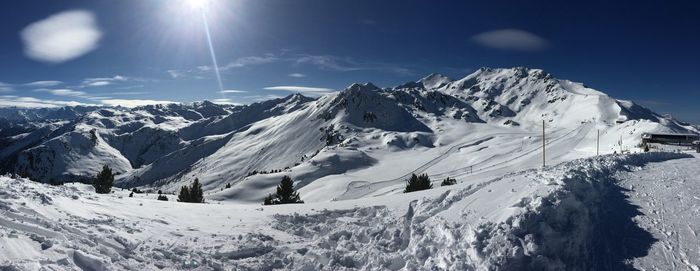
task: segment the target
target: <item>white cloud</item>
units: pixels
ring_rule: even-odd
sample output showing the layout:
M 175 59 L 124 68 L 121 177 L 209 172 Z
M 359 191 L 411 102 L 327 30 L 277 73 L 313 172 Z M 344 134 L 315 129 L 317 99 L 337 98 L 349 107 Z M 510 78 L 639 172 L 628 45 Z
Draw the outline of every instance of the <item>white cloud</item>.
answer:
M 291 73 L 287 75 L 290 77 L 299 78 L 307 77 L 305 76 L 307 75 L 300 73 Z
M 115 95 L 144 95 L 149 93 L 150 92 L 140 91 L 122 91 L 118 92 L 113 92 L 108 94 Z
M 0 82 L 0 93 L 6 93 L 13 92 L 14 90 L 12 85 L 11 84 L 7 84 L 2 82 Z
M 62 96 L 73 96 L 80 97 L 86 95 L 86 93 L 82 91 L 76 91 L 69 89 L 53 89 L 48 91 L 53 95 Z
M 108 77 L 104 77 L 88 78 L 84 79 L 81 85 L 80 86 L 81 88 L 90 87 L 98 87 L 111 85 L 118 82 L 124 82 L 132 80 L 134 80 L 134 78 L 118 75 L 114 75 L 116 76 Z
M 61 63 L 81 56 L 97 48 L 99 40 L 102 34 L 96 24 L 95 16 L 91 12 L 83 10 L 74 10 L 55 14 L 43 20 L 35 22 L 24 28 L 20 34 L 23 41 L 25 54 L 30 58 L 39 61 L 51 63 Z
M 279 58 L 271 54 L 267 54 L 263 56 L 251 56 L 241 57 L 232 61 L 225 65 L 219 68 L 222 70 L 226 70 L 234 68 L 240 68 L 253 65 L 258 65 L 271 63 L 276 62 L 282 60 Z M 199 69 L 203 71 L 203 67 L 210 68 L 206 66 L 200 66 Z
M 0 107 L 11 107 L 34 108 L 53 108 L 67 106 L 97 106 L 94 104 L 90 104 L 82 103 L 74 101 L 67 101 L 45 100 L 29 97 L 5 96 L 0 96 Z
M 309 87 L 299 86 L 273 86 L 271 87 L 267 87 L 263 89 L 268 90 L 273 90 L 282 91 L 295 92 L 314 95 L 318 95 L 327 94 L 332 92 L 335 90 L 328 88 Z
M 474 42 L 483 46 L 503 50 L 526 51 L 538 51 L 543 50 L 549 47 L 549 42 L 543 38 L 535 34 L 521 30 L 515 29 L 502 29 L 500 30 L 495 30 L 482 33 L 476 35 L 471 38 Z
M 360 62 L 348 57 L 340 57 L 328 55 L 301 55 L 294 60 L 298 64 L 311 64 L 322 70 L 341 71 L 341 72 L 360 71 L 366 70 L 388 72 L 403 75 L 413 75 L 412 71 L 406 68 L 401 67 L 395 64 L 376 62 Z
M 114 106 L 131 107 L 135 107 L 148 105 L 161 104 L 170 104 L 175 103 L 177 102 L 167 101 L 152 100 L 134 99 L 107 99 L 105 100 L 101 100 L 100 102 L 105 105 Z
M 85 85 L 86 86 L 93 87 L 106 86 L 112 84 L 108 81 L 94 81 L 96 82 L 91 82 Z
M 237 103 L 235 102 L 231 99 L 214 99 L 210 101 L 216 104 L 236 105 L 240 105 L 240 103 Z
M 27 86 L 36 87 L 48 87 L 57 86 L 63 84 L 63 82 L 61 81 L 48 80 L 46 81 L 36 81 L 24 84 Z
M 245 93 L 248 91 L 240 90 L 222 90 L 224 91 L 220 91 L 220 93 Z

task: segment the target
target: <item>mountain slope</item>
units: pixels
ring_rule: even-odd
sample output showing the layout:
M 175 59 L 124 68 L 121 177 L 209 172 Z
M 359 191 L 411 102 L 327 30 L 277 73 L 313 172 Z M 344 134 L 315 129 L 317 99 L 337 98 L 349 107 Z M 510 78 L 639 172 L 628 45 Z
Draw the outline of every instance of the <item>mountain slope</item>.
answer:
M 542 139 L 548 148 L 545 163 L 554 163 L 595 155 L 597 148 L 603 153 L 636 151 L 643 132 L 667 132 L 698 133 L 696 128 L 655 113 L 632 102 L 617 100 L 579 83 L 559 79 L 541 70 L 518 67 L 510 69 L 483 68 L 457 81 L 438 74 L 391 88 L 380 88 L 370 83 L 352 85 L 342 91 L 312 99 L 298 94 L 282 98 L 244 106 L 225 106 L 207 102 L 124 108 L 70 108 L 55 110 L 3 109 L 0 113 L 11 120 L 2 131 L 0 142 L 7 145 L 0 151 L 4 171 L 21 173 L 44 182 L 86 180 L 107 163 L 118 173 L 116 184 L 123 187 L 144 186 L 172 192 L 195 178 L 200 178 L 209 198 L 254 203 L 272 191 L 283 175 L 291 175 L 304 196 L 311 201 L 347 199 L 400 192 L 404 178 L 412 173 L 427 173 L 434 178 L 456 177 L 460 181 L 496 177 L 506 169 L 525 169 L 540 166 Z M 540 136 L 545 121 L 546 139 Z M 595 146 L 600 132 L 600 147 Z M 42 120 L 42 116 L 58 116 Z M 223 190 L 228 183 L 232 188 Z

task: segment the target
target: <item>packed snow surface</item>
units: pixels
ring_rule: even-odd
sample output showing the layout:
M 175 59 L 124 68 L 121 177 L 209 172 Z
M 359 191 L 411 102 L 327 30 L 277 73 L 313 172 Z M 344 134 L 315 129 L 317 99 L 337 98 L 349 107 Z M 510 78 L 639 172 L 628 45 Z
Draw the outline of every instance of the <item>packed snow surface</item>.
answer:
M 690 155 L 674 153 L 648 153 L 625 155 L 608 155 L 571 161 L 541 169 L 531 169 L 506 174 L 497 178 L 476 180 L 414 193 L 382 195 L 355 200 L 275 206 L 243 205 L 226 202 L 192 204 L 175 202 L 172 194 L 168 202 L 155 200 L 156 194 L 136 194 L 131 199 L 125 189 L 106 195 L 95 194 L 90 186 L 79 184 L 54 186 L 6 176 L 0 178 L 0 267 L 9 270 L 100 270 L 133 269 L 269 270 L 277 268 L 292 270 L 510 270 L 525 269 L 548 270 L 619 270 L 630 266 L 666 269 L 671 266 L 697 268 L 697 200 L 694 195 L 699 195 L 697 159 Z M 675 174 L 664 170 L 667 166 L 674 167 Z M 638 239 L 626 240 L 627 233 Z

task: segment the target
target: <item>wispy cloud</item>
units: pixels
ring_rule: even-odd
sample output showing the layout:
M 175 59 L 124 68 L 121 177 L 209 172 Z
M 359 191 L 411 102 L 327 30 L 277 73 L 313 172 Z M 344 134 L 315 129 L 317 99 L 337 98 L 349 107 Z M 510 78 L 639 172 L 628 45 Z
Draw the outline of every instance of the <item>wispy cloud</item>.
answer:
M 334 90 L 329 88 L 309 87 L 303 86 L 273 86 L 271 87 L 267 87 L 263 89 L 267 90 L 271 90 L 282 91 L 302 93 L 312 95 L 321 95 L 330 93 L 334 92 Z
M 284 52 L 280 54 L 266 54 L 259 56 L 250 56 L 240 57 L 220 67 L 221 72 L 233 69 L 265 64 L 280 63 L 284 63 L 296 66 L 303 65 L 311 65 L 322 70 L 343 72 L 362 71 L 375 71 L 391 73 L 402 75 L 414 75 L 414 72 L 410 69 L 397 64 L 389 63 L 366 61 L 359 61 L 352 58 L 328 55 L 292 54 L 288 52 Z M 172 78 L 204 79 L 204 75 L 212 72 L 212 66 L 198 66 L 194 68 L 186 70 L 178 70 L 174 69 L 166 71 Z M 287 76 L 299 78 L 307 76 L 301 73 L 291 73 Z
M 499 30 L 495 30 L 482 33 L 472 36 L 471 40 L 476 43 L 483 46 L 502 50 L 521 51 L 540 51 L 548 48 L 550 43 L 545 39 L 533 33 L 516 29 L 501 29 Z
M 171 101 L 155 100 L 141 99 L 106 99 L 104 100 L 99 100 L 102 104 L 111 106 L 134 107 L 143 106 L 148 105 L 163 104 L 167 104 L 178 103 Z
M 219 92 L 221 93 L 229 94 L 234 93 L 245 93 L 248 91 L 240 90 L 224 90 L 222 91 Z
M 6 93 L 13 92 L 14 90 L 13 86 L 11 84 L 7 84 L 2 82 L 0 82 L 0 93 Z
M 131 78 L 124 76 L 118 75 L 117 75 L 110 77 L 106 77 L 88 78 L 84 79 L 81 85 L 81 87 L 96 87 L 107 86 L 112 84 L 116 82 L 124 82 L 130 80 L 131 80 Z
M 262 56 L 251 56 L 241 57 L 236 59 L 221 67 L 220 66 L 220 70 L 227 70 L 237 68 L 242 68 L 247 66 L 256 65 L 267 64 L 281 61 L 279 57 L 272 54 L 267 54 Z
M 43 99 L 39 99 L 32 97 L 5 96 L 4 96 L 0 96 L 0 107 L 10 107 L 33 108 L 53 108 L 67 106 L 77 106 L 81 105 L 86 106 L 95 106 L 98 104 L 91 104 L 83 103 L 75 101 L 60 101 Z
M 232 100 L 233 99 L 227 99 L 224 98 L 220 99 L 214 99 L 210 101 L 217 104 L 235 105 L 240 105 L 240 103 L 237 103 Z
M 91 12 L 83 10 L 74 10 L 55 14 L 43 20 L 35 22 L 26 27 L 21 31 L 20 35 L 24 43 L 24 50 L 26 55 L 30 58 L 39 61 L 51 63 L 61 63 L 81 56 L 97 48 L 99 39 L 103 35 L 97 26 L 95 16 Z
M 68 96 L 83 97 L 88 93 L 81 91 L 77 91 L 69 89 L 53 89 L 49 90 L 50 93 L 57 96 Z
M 108 94 L 115 95 L 142 95 L 149 94 L 149 92 L 139 91 L 120 91 L 116 92 L 112 92 Z
M 315 66 L 320 69 L 324 70 L 339 71 L 343 72 L 369 70 L 387 72 L 403 75 L 411 75 L 414 73 L 409 69 L 396 64 L 388 63 L 376 62 L 358 61 L 348 57 L 341 57 L 329 55 L 303 55 L 294 60 L 298 64 L 310 64 Z
M 34 87 L 42 87 L 40 88 L 51 87 L 61 85 L 64 83 L 61 81 L 50 80 L 46 80 L 44 81 L 36 81 L 24 84 L 25 86 Z

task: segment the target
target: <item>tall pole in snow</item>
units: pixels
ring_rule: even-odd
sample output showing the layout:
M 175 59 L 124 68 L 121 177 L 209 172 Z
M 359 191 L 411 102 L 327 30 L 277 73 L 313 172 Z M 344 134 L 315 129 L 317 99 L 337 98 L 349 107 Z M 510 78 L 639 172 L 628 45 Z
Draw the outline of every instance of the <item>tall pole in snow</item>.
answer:
M 545 120 L 543 120 L 542 123 L 543 123 L 542 136 L 542 149 L 543 169 L 546 165 L 545 161 L 546 161 L 545 147 L 546 143 L 545 130 Z

